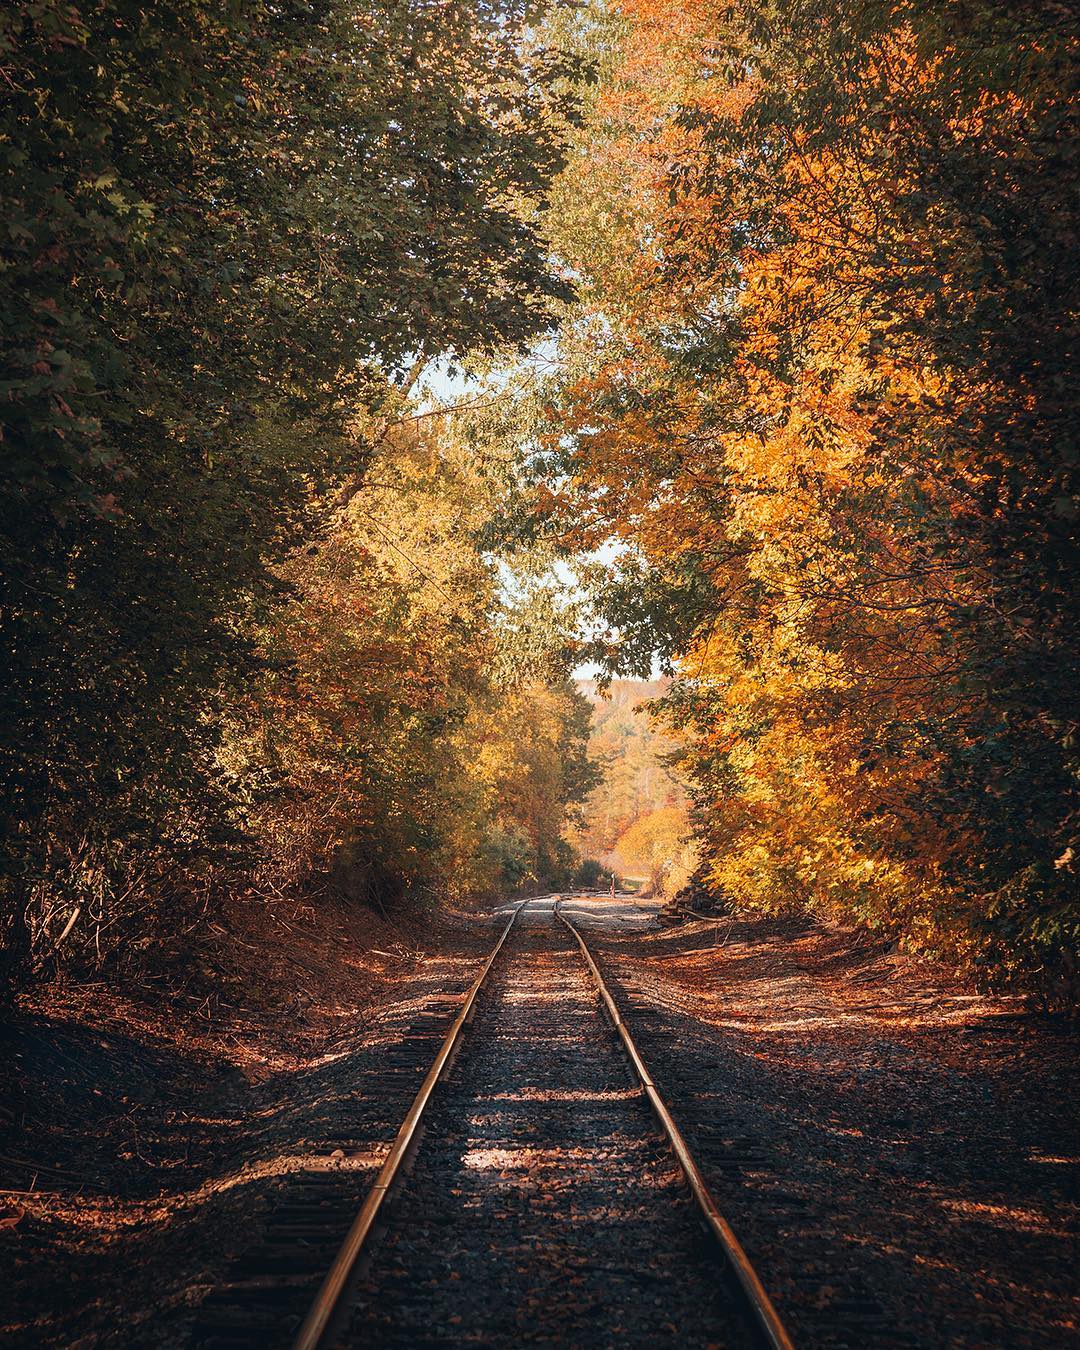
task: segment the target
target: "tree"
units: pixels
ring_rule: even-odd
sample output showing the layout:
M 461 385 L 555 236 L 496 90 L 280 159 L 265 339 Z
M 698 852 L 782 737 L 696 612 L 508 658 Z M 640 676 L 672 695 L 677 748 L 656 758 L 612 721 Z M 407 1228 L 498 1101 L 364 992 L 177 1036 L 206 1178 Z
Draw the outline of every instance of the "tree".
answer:
M 60 0 L 22 0 L 0 15 L 0 174 L 7 211 L 1 296 L 5 470 L 0 486 L 0 637 L 6 674 L 0 720 L 3 922 L 10 956 L 26 945 L 22 916 L 32 896 L 42 925 L 54 906 L 112 905 L 136 883 L 238 841 L 245 791 L 220 764 L 221 726 L 259 677 L 260 635 L 289 591 L 283 561 L 323 524 L 344 487 L 356 488 L 372 449 L 368 428 L 395 411 L 394 383 L 430 354 L 519 342 L 543 327 L 551 299 L 566 292 L 550 268 L 536 220 L 562 149 L 549 109 L 559 60 L 525 39 L 523 7 L 422 0 L 357 9 L 334 0 L 224 6 L 204 0 L 94 0 L 77 8 Z
M 685 809 L 674 806 L 661 808 L 639 817 L 620 837 L 614 846 L 613 855 L 619 871 L 630 876 L 645 876 L 648 894 L 673 894 L 688 880 L 694 869 L 696 858 L 688 837 L 688 821 Z
M 247 827 L 255 846 L 254 884 L 262 894 L 316 896 L 326 890 L 386 907 L 407 894 L 422 898 L 502 893 L 539 880 L 557 883 L 569 860 L 563 829 L 593 781 L 586 752 L 589 706 L 565 678 L 565 655 L 549 649 L 546 676 L 509 654 L 499 571 L 477 546 L 484 526 L 503 504 L 501 477 L 476 458 L 464 416 L 406 421 L 384 437 L 369 467 L 369 477 L 322 542 L 290 558 L 283 573 L 294 599 L 279 611 L 265 635 L 266 674 L 250 705 L 236 708 L 223 755 L 237 781 L 263 792 L 253 800 Z M 531 647 L 544 647 L 544 635 L 532 633 Z
M 1078 925 L 1075 890 L 1076 597 L 1075 412 L 1063 394 L 1076 328 L 1075 63 L 1061 7 L 882 3 L 840 0 L 828 6 L 628 0 L 605 40 L 615 47 L 578 156 L 559 191 L 559 243 L 580 278 L 582 299 L 563 322 L 560 374 L 549 382 L 547 412 L 536 425 L 539 529 L 560 528 L 567 549 L 621 543 L 597 601 L 613 635 L 595 649 L 617 669 L 639 668 L 652 651 L 679 668 L 667 715 L 686 743 L 699 833 L 716 885 L 766 909 L 805 905 L 890 929 L 914 945 L 1048 991 L 1069 978 Z

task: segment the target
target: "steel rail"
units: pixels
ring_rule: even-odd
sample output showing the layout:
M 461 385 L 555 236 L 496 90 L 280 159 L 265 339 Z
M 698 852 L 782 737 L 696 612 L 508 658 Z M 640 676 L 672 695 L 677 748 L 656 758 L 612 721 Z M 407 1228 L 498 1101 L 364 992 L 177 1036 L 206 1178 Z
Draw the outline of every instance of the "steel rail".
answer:
M 329 1343 L 329 1335 L 335 1331 L 338 1314 L 343 1310 L 343 1302 L 350 1290 L 359 1260 L 385 1200 L 417 1139 L 423 1116 L 438 1082 L 458 1045 L 479 993 L 518 916 L 528 901 L 522 901 L 516 908 L 470 989 L 415 1097 L 371 1189 L 349 1231 L 293 1343 L 293 1350 L 318 1350 Z
M 794 1345 L 758 1275 L 731 1227 L 718 1208 L 684 1137 L 657 1088 L 594 958 L 580 931 L 561 911 L 561 900 L 555 904 L 555 913 L 576 940 L 595 982 L 602 1001 L 615 1028 L 708 1227 L 717 1240 L 751 1308 L 760 1330 L 774 1350 L 794 1350 Z

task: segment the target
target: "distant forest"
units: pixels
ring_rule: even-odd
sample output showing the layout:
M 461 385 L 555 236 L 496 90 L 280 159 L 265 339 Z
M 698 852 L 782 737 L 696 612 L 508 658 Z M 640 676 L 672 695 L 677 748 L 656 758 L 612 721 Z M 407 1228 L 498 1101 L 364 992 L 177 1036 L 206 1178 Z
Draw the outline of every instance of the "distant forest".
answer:
M 694 853 L 688 840 L 687 795 L 670 763 L 678 747 L 655 726 L 646 709 L 649 701 L 665 695 L 669 681 L 615 680 L 603 696 L 591 680 L 578 681 L 579 691 L 591 702 L 593 713 L 588 753 L 602 776 L 583 806 L 584 823 L 573 833 L 573 843 L 582 856 L 595 859 L 624 876 L 644 880 L 656 892 L 668 894 L 684 882 L 692 868 Z

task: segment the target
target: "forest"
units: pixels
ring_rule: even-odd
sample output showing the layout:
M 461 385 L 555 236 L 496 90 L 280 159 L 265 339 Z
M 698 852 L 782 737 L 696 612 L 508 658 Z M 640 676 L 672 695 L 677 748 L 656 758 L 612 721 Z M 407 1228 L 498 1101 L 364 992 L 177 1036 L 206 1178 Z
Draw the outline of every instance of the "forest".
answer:
M 0 1350 L 328 1350 L 332 1347 L 1043 1350 L 1080 1344 L 1080 1080 L 1075 1071 L 1080 962 L 1077 349 L 1080 325 L 1080 10 L 1074 0 L 8 0 L 0 6 L 0 1069 Z
M 989 982 L 1068 1005 L 1077 993 L 1076 413 L 1077 259 L 1076 16 L 1057 0 L 828 0 L 624 0 L 552 3 L 140 0 L 17 0 L 0 14 L 0 173 L 3 183 L 2 818 L 3 985 L 9 996 L 59 972 L 116 982 L 177 959 L 230 893 L 260 905 L 333 896 L 380 911 L 561 886 L 635 822 L 596 818 L 603 755 L 587 753 L 593 705 L 573 676 L 588 661 L 605 682 L 664 675 L 649 703 L 674 776 L 649 806 L 668 810 L 669 843 L 735 908 L 840 918 Z
M 581 691 L 593 704 L 591 733 L 586 748 L 598 780 L 580 807 L 580 822 L 572 821 L 567 831 L 569 840 L 583 860 L 578 875 L 584 879 L 597 863 L 602 869 L 595 880 L 609 870 L 634 885 L 640 894 L 672 896 L 689 880 L 698 858 L 688 819 L 688 797 L 677 771 L 678 744 L 659 727 L 650 710 L 668 689 L 668 682 L 619 679 L 607 684 L 602 693 L 594 680 L 581 681 Z

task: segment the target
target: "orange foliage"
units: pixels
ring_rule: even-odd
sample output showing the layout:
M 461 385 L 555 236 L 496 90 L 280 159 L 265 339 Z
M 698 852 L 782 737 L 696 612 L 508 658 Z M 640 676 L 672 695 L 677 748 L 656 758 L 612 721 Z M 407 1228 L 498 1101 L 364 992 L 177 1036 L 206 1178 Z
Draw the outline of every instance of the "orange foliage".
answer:
M 586 279 L 583 308 L 564 346 L 566 378 L 547 446 L 573 445 L 558 502 L 576 546 L 616 536 L 673 588 L 689 573 L 712 600 L 688 615 L 684 639 L 672 649 L 683 678 L 670 708 L 697 765 L 698 820 L 718 885 L 767 909 L 802 903 L 860 917 L 955 958 L 1034 968 L 1074 940 L 1078 923 L 1068 878 L 1076 816 L 1069 800 L 1070 682 L 1076 669 L 1062 569 L 1076 536 L 1062 448 L 1067 306 L 1033 264 L 1021 173 L 1055 157 L 1064 113 L 1060 39 L 1050 28 L 1042 41 L 988 11 L 986 31 L 951 30 L 948 10 L 835 3 L 823 15 L 800 5 L 766 25 L 754 7 L 721 0 L 621 0 L 626 36 L 590 133 L 607 141 L 572 169 L 579 184 L 594 162 L 617 162 L 636 211 L 625 231 L 634 246 L 623 277 L 599 274 L 568 231 L 562 244 Z M 1042 240 L 1046 267 L 1076 290 L 1065 225 Z M 1048 175 L 1037 184 L 1046 201 L 1067 211 L 1065 182 Z M 1043 306 L 1049 328 L 1032 324 L 1027 306 Z

